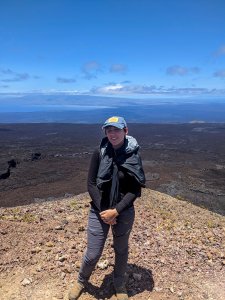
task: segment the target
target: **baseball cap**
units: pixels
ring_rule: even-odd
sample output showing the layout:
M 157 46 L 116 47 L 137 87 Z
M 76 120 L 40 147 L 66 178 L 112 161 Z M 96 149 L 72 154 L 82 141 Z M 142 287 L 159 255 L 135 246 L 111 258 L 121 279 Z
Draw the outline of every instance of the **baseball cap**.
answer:
M 109 126 L 113 126 L 118 128 L 121 129 L 126 128 L 127 126 L 126 122 L 124 118 L 119 116 L 113 116 L 109 118 L 105 121 L 105 122 L 102 127 L 103 129 Z

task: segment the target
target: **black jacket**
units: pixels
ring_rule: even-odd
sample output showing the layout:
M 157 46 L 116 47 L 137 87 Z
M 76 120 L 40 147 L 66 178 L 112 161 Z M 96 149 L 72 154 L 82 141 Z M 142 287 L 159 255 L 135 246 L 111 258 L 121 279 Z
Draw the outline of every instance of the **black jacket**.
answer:
M 145 180 L 144 171 L 143 171 L 141 159 L 138 153 L 139 147 L 135 139 L 129 136 L 126 136 L 124 145 L 119 150 L 114 150 L 107 138 L 103 139 L 99 149 L 94 151 L 90 164 L 88 176 L 88 191 L 91 197 L 92 201 L 91 203 L 93 207 L 100 211 L 110 208 L 115 207 L 119 213 L 126 208 L 132 206 L 135 199 L 141 195 L 141 187 L 144 186 Z

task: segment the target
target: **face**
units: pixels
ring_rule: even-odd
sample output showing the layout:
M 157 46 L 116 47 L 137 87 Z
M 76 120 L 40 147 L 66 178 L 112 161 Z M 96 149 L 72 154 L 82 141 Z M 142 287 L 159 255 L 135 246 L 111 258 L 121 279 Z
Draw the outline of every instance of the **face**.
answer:
M 113 126 L 109 126 L 105 128 L 105 132 L 107 137 L 109 141 L 112 145 L 114 149 L 118 149 L 119 148 L 123 145 L 124 141 L 124 139 L 127 133 L 128 133 L 128 129 L 127 128 L 121 129 L 117 128 Z

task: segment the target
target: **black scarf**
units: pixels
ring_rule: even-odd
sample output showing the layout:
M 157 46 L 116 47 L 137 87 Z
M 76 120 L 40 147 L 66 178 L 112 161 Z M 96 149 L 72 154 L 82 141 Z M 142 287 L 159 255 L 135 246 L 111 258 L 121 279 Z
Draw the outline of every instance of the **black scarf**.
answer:
M 133 176 L 142 187 L 145 187 L 145 177 L 140 156 L 138 155 L 139 146 L 137 142 L 134 138 L 130 136 L 126 136 L 124 142 L 123 146 L 117 150 L 114 150 L 111 144 L 107 138 L 103 138 L 102 142 L 100 146 L 100 161 L 99 168 L 97 176 L 97 185 L 100 190 L 104 190 L 104 184 L 111 181 L 110 198 L 110 207 L 115 207 L 115 206 L 119 199 L 119 179 L 118 168 L 123 167 L 129 175 Z

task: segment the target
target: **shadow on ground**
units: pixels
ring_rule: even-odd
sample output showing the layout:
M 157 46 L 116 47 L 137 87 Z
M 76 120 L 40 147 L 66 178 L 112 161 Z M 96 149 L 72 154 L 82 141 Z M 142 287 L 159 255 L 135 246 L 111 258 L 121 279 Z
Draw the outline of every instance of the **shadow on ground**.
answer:
M 154 287 L 154 282 L 151 270 L 138 266 L 135 264 L 128 264 L 127 279 L 127 281 L 126 285 L 129 297 L 131 297 L 141 293 L 145 291 L 152 291 Z M 113 285 L 113 272 L 110 274 L 106 275 L 100 287 L 97 287 L 90 283 L 87 284 L 86 290 L 89 294 L 93 296 L 97 299 L 110 299 L 115 295 L 115 291 Z

